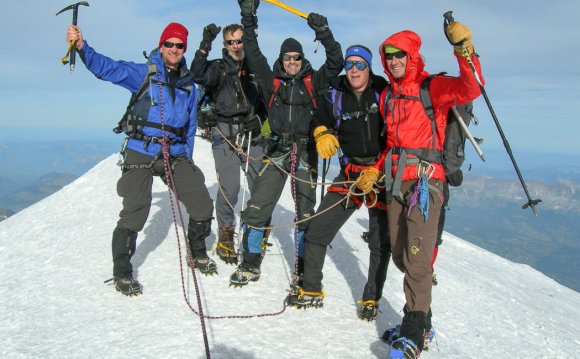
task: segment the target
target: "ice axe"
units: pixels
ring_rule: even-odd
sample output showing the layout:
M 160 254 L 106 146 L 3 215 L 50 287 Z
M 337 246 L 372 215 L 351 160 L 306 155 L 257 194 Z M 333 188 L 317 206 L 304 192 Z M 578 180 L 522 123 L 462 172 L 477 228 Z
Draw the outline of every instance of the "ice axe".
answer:
M 535 206 L 539 204 L 542 200 L 540 199 L 536 199 L 532 200 L 525 182 L 517 164 L 509 144 L 493 108 L 484 87 L 472 61 L 468 50 L 462 41 L 456 43 L 452 43 L 447 33 L 447 27 L 455 21 L 452 15 L 452 11 L 448 11 L 443 14 L 444 18 L 444 22 L 443 25 L 445 34 L 450 43 L 454 46 L 461 46 L 462 48 L 463 55 L 466 59 L 472 71 L 491 114 L 507 152 L 510 158 L 523 189 L 529 201 L 523 205 L 522 209 L 530 207 L 535 215 L 537 215 Z
M 277 6 L 278 6 L 296 15 L 305 19 L 307 19 L 309 15 L 305 13 L 292 7 L 277 0 L 263 0 L 265 1 Z
M 68 48 L 67 52 L 61 60 L 61 64 L 65 65 L 69 63 L 71 74 L 74 70 L 75 66 L 76 53 L 75 49 L 76 41 L 71 41 Z M 69 10 L 73 10 L 73 16 L 72 25 L 77 26 L 78 10 L 79 5 L 89 6 L 89 3 L 85 1 L 82 1 L 68 6 L 63 9 L 56 14 L 57 16 L 62 13 Z M 69 57 L 69 60 L 66 58 Z

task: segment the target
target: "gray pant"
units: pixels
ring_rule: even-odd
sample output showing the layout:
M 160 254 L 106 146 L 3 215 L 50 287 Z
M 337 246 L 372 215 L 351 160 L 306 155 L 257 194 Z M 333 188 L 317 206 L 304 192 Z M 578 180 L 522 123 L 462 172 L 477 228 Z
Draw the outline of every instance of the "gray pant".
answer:
M 247 204 L 247 206 L 242 215 L 243 222 L 253 227 L 263 227 L 268 225 L 272 214 L 285 186 L 288 175 L 280 170 L 277 166 L 268 161 L 263 163 L 260 175 L 256 178 L 255 183 L 256 188 Z M 305 148 L 302 152 L 299 147 L 295 176 L 299 179 L 295 181 L 295 197 L 298 213 L 296 214 L 298 221 L 308 217 L 314 213 L 314 209 L 316 202 L 316 184 L 317 177 L 315 164 L 317 160 L 316 154 Z M 289 173 L 291 164 L 291 158 L 288 153 L 274 152 L 271 156 L 276 163 Z M 298 225 L 299 230 L 303 230 L 308 226 L 308 222 L 303 222 Z
M 117 227 L 137 232 L 142 230 L 148 217 L 152 200 L 152 193 L 153 175 L 164 175 L 163 157 L 161 157 L 154 163 L 152 168 L 132 168 L 124 170 L 117 184 L 117 194 L 123 198 L 123 207 L 120 213 Z M 190 161 L 184 159 L 176 161 L 173 172 L 173 177 L 179 199 L 184 205 L 190 217 L 196 221 L 205 221 L 212 219 L 213 209 L 213 204 L 205 183 L 205 179 L 201 170 Z M 153 158 L 132 150 L 126 150 L 125 165 L 148 165 Z
M 235 143 L 235 136 L 230 136 L 230 126 L 225 123 L 217 123 L 222 135 L 214 128 L 212 131 L 212 148 L 216 170 L 218 178 L 218 189 L 216 199 L 216 215 L 219 227 L 227 227 L 235 225 L 235 216 L 234 209 L 238 201 L 238 197 L 240 190 L 240 168 L 245 172 L 247 148 L 245 150 L 244 154 L 238 154 L 227 141 L 223 138 L 222 134 L 226 136 L 230 142 Z M 254 180 L 258 173 L 264 152 L 261 138 L 258 133 L 250 147 L 250 160 L 246 177 L 249 191 L 253 194 L 253 186 Z

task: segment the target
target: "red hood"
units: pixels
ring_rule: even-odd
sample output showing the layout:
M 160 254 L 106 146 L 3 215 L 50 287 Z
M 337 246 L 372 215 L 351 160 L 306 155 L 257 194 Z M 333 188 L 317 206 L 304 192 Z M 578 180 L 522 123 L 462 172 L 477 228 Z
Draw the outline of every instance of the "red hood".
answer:
M 421 37 L 413 31 L 405 30 L 394 34 L 387 38 L 380 46 L 379 51 L 385 74 L 388 76 L 390 82 L 404 84 L 413 83 L 420 83 L 422 79 L 428 76 L 424 69 L 425 64 L 422 57 L 419 52 L 421 45 Z M 408 55 L 405 78 L 398 80 L 394 79 L 388 70 L 384 49 L 386 44 L 394 46 L 406 52 Z

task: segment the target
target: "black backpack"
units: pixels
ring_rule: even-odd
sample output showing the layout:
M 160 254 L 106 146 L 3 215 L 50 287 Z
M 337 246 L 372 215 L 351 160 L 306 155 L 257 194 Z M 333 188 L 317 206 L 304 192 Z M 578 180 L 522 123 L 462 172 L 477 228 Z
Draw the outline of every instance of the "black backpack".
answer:
M 220 73 L 218 84 L 214 86 L 208 86 L 198 85 L 199 100 L 197 106 L 197 121 L 198 127 L 205 130 L 216 125 L 217 121 L 217 115 L 215 111 L 215 98 L 222 88 L 225 80 L 226 74 L 225 67 L 221 59 L 216 59 L 208 61 L 208 68 L 214 62 L 219 63 Z
M 463 175 L 461 167 L 465 159 L 465 147 L 466 135 L 451 108 L 447 115 L 447 124 L 445 132 L 445 138 L 443 154 L 443 163 L 447 179 L 449 185 L 456 187 L 461 185 L 463 181 Z M 431 75 L 422 82 L 420 86 L 420 98 L 427 116 L 434 122 L 434 111 L 429 91 L 430 82 L 433 77 L 445 75 L 441 73 L 439 74 Z M 467 127 L 473 118 L 476 125 L 476 119 L 472 112 L 473 108 L 473 102 L 468 102 L 466 104 L 455 106 Z

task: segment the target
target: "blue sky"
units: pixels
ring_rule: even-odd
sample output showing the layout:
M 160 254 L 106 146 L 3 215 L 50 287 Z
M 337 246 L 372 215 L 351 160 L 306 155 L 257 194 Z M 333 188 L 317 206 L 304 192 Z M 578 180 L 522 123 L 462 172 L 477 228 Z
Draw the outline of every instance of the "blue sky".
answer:
M 471 28 L 476 50 L 481 56 L 488 95 L 514 151 L 536 151 L 544 153 L 580 153 L 576 138 L 580 132 L 580 70 L 578 37 L 580 33 L 579 13 L 580 3 L 570 0 L 546 2 L 517 0 L 503 1 L 492 0 L 484 1 L 449 0 L 444 1 L 328 0 L 311 1 L 288 0 L 287 3 L 305 12 L 317 12 L 327 16 L 336 38 L 344 48 L 356 42 L 372 48 L 374 57 L 373 68 L 378 75 L 383 73 L 377 54 L 378 45 L 392 33 L 405 29 L 417 31 L 423 38 L 422 53 L 427 60 L 427 71 L 457 74 L 457 66 L 451 48 L 442 32 L 442 13 L 453 9 L 455 18 Z M 124 111 L 130 94 L 124 89 L 95 79 L 81 64 L 72 75 L 60 61 L 66 50 L 65 31 L 72 18 L 72 12 L 54 15 L 69 3 L 59 1 L 5 0 L 2 5 L 4 17 L 0 25 L 0 39 L 4 47 L 0 55 L 2 84 L 0 88 L 0 126 L 4 137 L 25 137 L 43 135 L 44 139 L 56 138 L 113 137 L 112 129 Z M 222 25 L 240 21 L 237 0 L 185 1 L 134 1 L 92 0 L 89 7 L 81 7 L 78 20 L 85 37 L 96 50 L 116 59 L 143 62 L 142 50 L 150 51 L 156 45 L 161 31 L 168 22 L 175 21 L 182 23 L 190 30 L 189 49 L 185 55 L 189 64 L 199 43 L 203 26 L 212 22 Z M 324 61 L 323 51 L 314 54 L 313 33 L 304 20 L 263 1 L 259 9 L 260 39 L 261 48 L 269 59 L 274 59 L 284 38 L 291 36 L 302 42 L 306 56 L 317 66 Z M 502 149 L 502 143 L 483 100 L 477 100 L 476 112 L 481 124 L 472 131 L 476 136 L 485 138 L 486 149 Z M 216 41 L 210 57 L 218 56 L 221 45 Z

